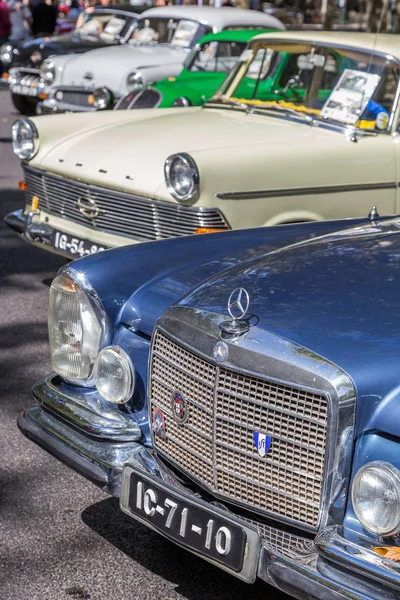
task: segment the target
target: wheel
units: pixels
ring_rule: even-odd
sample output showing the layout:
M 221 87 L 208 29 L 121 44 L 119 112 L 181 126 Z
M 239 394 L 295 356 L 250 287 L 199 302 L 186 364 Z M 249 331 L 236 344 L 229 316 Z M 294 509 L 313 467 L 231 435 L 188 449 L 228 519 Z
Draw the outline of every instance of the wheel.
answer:
M 11 93 L 11 97 L 14 107 L 22 114 L 28 116 L 32 116 L 36 114 L 36 106 L 37 102 L 35 101 L 33 102 L 18 94 Z

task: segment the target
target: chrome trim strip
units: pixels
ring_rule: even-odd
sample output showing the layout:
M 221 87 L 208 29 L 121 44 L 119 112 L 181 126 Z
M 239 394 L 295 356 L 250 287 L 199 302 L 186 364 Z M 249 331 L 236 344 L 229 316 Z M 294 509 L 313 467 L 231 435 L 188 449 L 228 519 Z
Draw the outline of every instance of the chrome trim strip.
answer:
M 328 409 L 327 436 L 323 486 L 321 492 L 321 505 L 318 523 L 314 526 L 270 512 L 262 510 L 220 494 L 186 471 L 179 465 L 175 465 L 170 457 L 157 448 L 157 452 L 171 462 L 189 478 L 217 498 L 238 506 L 244 506 L 256 513 L 269 516 L 276 520 L 296 526 L 308 531 L 314 531 L 327 525 L 342 523 L 344 514 L 350 474 L 356 392 L 351 378 L 338 367 L 316 354 L 314 359 L 312 353 L 302 354 L 300 346 L 261 329 L 255 328 L 238 343 L 225 341 L 229 347 L 228 359 L 224 364 L 224 369 L 287 385 L 325 395 Z M 204 310 L 178 306 L 169 308 L 159 320 L 153 334 L 151 346 L 151 358 L 157 329 L 178 344 L 218 368 L 220 366 L 212 359 L 214 345 L 221 338 L 219 325 L 226 317 Z M 149 360 L 148 390 L 149 410 L 151 405 L 152 360 Z M 282 355 L 292 357 L 290 363 L 282 361 Z M 153 437 L 153 442 L 156 448 L 157 444 Z M 260 353 L 262 347 L 264 352 Z
M 266 190 L 242 192 L 220 192 L 216 194 L 216 197 L 223 200 L 240 200 L 247 199 L 270 198 L 292 196 L 298 196 L 320 194 L 326 194 L 376 190 L 391 189 L 397 189 L 397 182 L 385 182 L 373 184 L 350 184 L 301 188 L 290 188 L 274 190 Z

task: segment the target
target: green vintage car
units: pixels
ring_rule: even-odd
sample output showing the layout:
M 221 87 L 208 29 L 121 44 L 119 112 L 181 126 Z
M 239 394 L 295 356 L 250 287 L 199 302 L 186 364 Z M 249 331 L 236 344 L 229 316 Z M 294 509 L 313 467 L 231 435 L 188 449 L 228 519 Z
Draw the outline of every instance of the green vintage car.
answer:
M 209 34 L 201 38 L 187 59 L 180 75 L 176 77 L 168 77 L 157 82 L 154 86 L 146 88 L 145 95 L 139 90 L 130 92 L 118 102 L 115 109 L 140 108 L 165 108 L 175 106 L 200 106 L 213 96 L 235 64 L 250 40 L 261 33 L 265 33 L 272 30 L 247 29 L 245 30 L 229 30 L 214 34 Z M 153 93 L 154 89 L 159 93 Z

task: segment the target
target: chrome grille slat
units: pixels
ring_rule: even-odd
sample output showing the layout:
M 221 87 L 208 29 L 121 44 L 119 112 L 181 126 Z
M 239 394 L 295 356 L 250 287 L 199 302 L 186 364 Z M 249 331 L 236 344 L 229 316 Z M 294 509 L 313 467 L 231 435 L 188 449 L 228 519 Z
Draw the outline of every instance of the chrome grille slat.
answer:
M 219 211 L 202 207 L 183 206 L 117 191 L 104 189 L 84 183 L 64 178 L 26 166 L 24 166 L 29 202 L 34 194 L 39 197 L 39 208 L 93 229 L 115 234 L 121 234 L 140 240 L 153 240 L 186 235 L 193 235 L 198 227 L 222 228 L 226 227 L 226 222 Z M 76 203 L 79 197 L 94 199 L 99 209 L 99 216 L 92 220 L 88 219 L 80 213 Z
M 62 92 L 63 96 L 60 101 L 63 103 L 77 106 L 82 107 L 88 107 L 94 109 L 93 102 L 91 105 L 88 100 L 91 94 L 91 90 L 73 90 L 66 88 L 57 88 L 55 94 L 58 92 Z
M 217 366 L 170 339 L 160 331 L 155 332 L 151 362 L 151 404 L 163 409 L 166 428 L 166 438 L 154 437 L 154 444 L 167 458 L 217 495 L 311 527 L 317 527 L 323 491 L 328 412 L 328 400 L 323 394 L 227 369 L 221 365 Z M 188 403 L 188 421 L 179 425 L 172 417 L 171 400 L 173 391 L 181 393 Z M 270 449 L 265 457 L 260 457 L 254 445 L 253 435 L 255 431 L 269 435 L 272 441 Z M 211 444 L 204 438 L 204 434 L 211 436 Z M 196 459 L 201 463 L 198 470 Z

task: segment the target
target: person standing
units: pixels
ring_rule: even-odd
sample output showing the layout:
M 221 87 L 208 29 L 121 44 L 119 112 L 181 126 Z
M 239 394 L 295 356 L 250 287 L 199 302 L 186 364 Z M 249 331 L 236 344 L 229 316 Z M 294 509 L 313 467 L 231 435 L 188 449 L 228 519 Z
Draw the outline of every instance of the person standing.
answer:
M 8 5 L 10 12 L 10 17 L 12 29 L 11 30 L 10 41 L 23 41 L 30 35 L 31 13 L 27 5 L 22 0 L 8 0 Z
M 57 16 L 57 8 L 52 4 L 48 4 L 45 0 L 41 0 L 38 4 L 33 7 L 32 12 L 32 30 L 34 37 L 44 37 L 53 35 L 56 26 Z
M 0 0 L 0 46 L 8 40 L 11 33 L 11 28 L 10 13 L 7 5 L 4 0 Z M 0 78 L 3 73 L 3 68 L 1 60 L 0 63 Z

